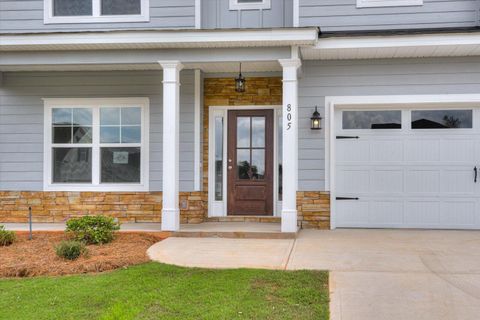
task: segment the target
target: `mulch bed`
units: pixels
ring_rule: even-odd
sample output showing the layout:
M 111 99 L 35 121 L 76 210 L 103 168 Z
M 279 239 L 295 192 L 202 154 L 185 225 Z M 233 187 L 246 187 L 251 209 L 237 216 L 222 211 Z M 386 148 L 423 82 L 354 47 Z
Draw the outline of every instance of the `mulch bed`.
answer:
M 30 277 L 44 275 L 56 276 L 60 275 L 90 273 L 102 272 L 132 265 L 144 263 L 150 261 L 145 251 L 153 244 L 166 237 L 159 234 L 139 233 L 117 233 L 116 239 L 111 243 L 103 245 L 91 245 L 87 246 L 89 253 L 86 257 L 82 256 L 72 262 L 58 257 L 53 247 L 66 238 L 65 232 L 34 232 L 33 240 L 29 241 L 27 233 L 17 233 L 17 242 L 7 247 L 0 247 L 0 277 Z

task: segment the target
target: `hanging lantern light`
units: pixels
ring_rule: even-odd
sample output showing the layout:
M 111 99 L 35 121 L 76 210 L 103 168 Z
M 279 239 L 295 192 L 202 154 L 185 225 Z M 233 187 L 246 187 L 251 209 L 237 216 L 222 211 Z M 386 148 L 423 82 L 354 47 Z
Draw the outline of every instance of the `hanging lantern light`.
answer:
M 322 118 L 320 115 L 320 114 L 317 109 L 317 106 L 315 106 L 315 110 L 312 115 L 311 120 L 311 129 L 314 130 L 320 130 L 321 128 L 321 122 Z
M 246 82 L 245 77 L 242 76 L 241 67 L 241 62 L 240 65 L 240 69 L 239 74 L 237 78 L 235 78 L 235 91 L 239 93 L 241 93 L 245 92 L 245 84 Z

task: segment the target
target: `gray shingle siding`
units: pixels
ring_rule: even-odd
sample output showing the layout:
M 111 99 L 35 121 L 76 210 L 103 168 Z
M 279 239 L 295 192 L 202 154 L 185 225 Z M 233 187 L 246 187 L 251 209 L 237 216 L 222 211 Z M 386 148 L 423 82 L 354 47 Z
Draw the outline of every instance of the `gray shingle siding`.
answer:
M 325 190 L 325 149 L 324 130 L 314 131 L 309 129 L 309 120 L 316 104 L 323 117 L 325 115 L 324 106 L 326 96 L 396 95 L 433 94 L 464 94 L 480 92 L 480 57 L 474 57 L 463 58 L 374 60 L 336 61 L 303 61 L 303 75 L 299 82 L 299 188 L 304 191 L 313 190 Z
M 103 23 L 59 24 L 44 24 L 44 19 L 43 0 L 0 0 L 0 31 L 3 33 L 28 32 L 80 31 L 101 30 L 120 30 L 125 29 L 129 30 L 153 28 L 168 28 L 172 29 L 183 28 L 195 28 L 195 0 L 150 0 L 150 22 Z
M 43 113 L 44 107 L 42 98 L 65 97 L 87 98 L 128 97 L 148 97 L 150 101 L 150 189 L 153 191 L 162 190 L 162 71 L 113 71 L 111 72 L 43 72 L 3 73 L 3 84 L 0 88 L 0 190 L 30 190 L 37 191 L 43 189 Z M 187 70 L 181 72 L 181 99 L 180 149 L 182 155 L 180 161 L 180 190 L 185 191 L 193 191 L 193 142 L 194 80 L 193 71 Z
M 397 29 L 430 28 L 451 28 L 479 26 L 479 19 L 480 1 L 476 0 L 424 0 L 423 6 L 409 6 L 366 8 L 356 8 L 356 0 L 300 0 L 300 26 L 319 26 L 323 32 L 339 31 Z
M 293 27 L 293 0 L 275 0 L 271 1 L 271 9 L 255 10 L 229 10 L 229 0 L 202 0 L 202 28 L 210 29 L 219 28 L 262 28 L 285 27 Z

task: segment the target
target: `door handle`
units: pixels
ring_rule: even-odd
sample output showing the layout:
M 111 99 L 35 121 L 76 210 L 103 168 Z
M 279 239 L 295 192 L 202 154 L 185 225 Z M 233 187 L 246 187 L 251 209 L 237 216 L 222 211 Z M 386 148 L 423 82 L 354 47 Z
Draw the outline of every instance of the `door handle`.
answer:
M 477 167 L 475 165 L 474 170 L 474 183 L 477 183 L 478 171 Z
M 232 170 L 232 166 L 228 166 L 228 170 Z

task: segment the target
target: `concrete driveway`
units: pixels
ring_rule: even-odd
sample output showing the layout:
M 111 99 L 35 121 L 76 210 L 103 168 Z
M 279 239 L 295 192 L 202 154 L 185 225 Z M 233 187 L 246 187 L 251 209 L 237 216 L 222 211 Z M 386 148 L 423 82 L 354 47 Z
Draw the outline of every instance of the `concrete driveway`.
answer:
M 432 319 L 436 320 L 451 319 L 480 319 L 480 231 L 430 231 L 408 230 L 346 230 L 324 231 L 302 230 L 296 240 L 276 240 L 189 238 L 170 238 L 153 246 L 148 250 L 152 258 L 162 262 L 188 266 L 227 268 L 238 267 L 252 267 L 293 270 L 298 269 L 330 270 L 331 310 L 331 319 L 351 320 L 376 319 Z
M 436 319 L 480 319 L 480 231 L 430 231 L 408 230 L 336 230 L 331 232 L 303 231 L 297 240 L 287 269 L 317 269 L 330 270 L 331 308 L 332 319 L 348 320 L 353 319 Z

